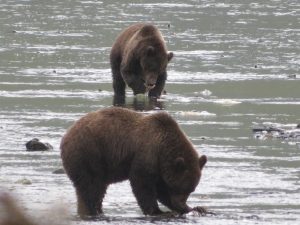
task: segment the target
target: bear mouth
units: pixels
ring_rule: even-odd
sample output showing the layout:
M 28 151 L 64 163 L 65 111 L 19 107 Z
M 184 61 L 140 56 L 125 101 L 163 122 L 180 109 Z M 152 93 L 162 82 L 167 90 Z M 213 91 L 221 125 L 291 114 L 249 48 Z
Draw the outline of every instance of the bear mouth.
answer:
M 148 91 L 154 88 L 156 85 L 155 83 L 149 83 L 151 84 L 144 83 L 145 86 L 147 91 Z

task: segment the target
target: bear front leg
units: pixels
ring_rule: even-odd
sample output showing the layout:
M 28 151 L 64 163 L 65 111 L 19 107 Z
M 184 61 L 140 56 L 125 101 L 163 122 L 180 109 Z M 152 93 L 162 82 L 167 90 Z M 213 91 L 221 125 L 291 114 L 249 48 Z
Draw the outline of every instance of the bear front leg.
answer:
M 113 52 L 113 49 L 110 56 L 110 61 L 112 74 L 113 82 L 114 95 L 117 96 L 125 96 L 125 93 L 126 85 L 121 74 L 121 60 L 122 60 L 120 52 L 117 51 Z
M 157 193 L 158 201 L 170 209 L 170 210 L 174 210 L 174 208 L 172 206 L 170 196 L 168 192 L 168 190 L 164 183 L 162 182 L 158 182 L 157 185 Z
M 114 91 L 113 104 L 115 106 L 121 106 L 125 104 L 125 93 L 126 85 L 119 71 L 114 71 L 113 74 L 113 87 Z
M 156 189 L 154 183 L 149 177 L 148 175 L 142 176 L 137 176 L 135 175 L 130 178 L 130 182 L 132 187 L 133 192 L 137 200 L 138 204 L 145 215 L 158 215 L 163 213 L 159 208 L 158 206 L 156 193 Z
M 122 77 L 121 78 L 121 74 L 114 74 L 113 81 L 113 87 L 115 96 L 125 96 L 125 91 L 126 85 Z M 116 71 L 115 73 L 117 73 Z

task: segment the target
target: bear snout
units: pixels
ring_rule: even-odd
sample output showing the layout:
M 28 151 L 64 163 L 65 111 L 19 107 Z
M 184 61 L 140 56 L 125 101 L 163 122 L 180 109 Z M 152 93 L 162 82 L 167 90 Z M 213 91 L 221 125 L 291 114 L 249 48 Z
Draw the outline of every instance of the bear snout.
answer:
M 144 80 L 144 84 L 147 90 L 148 91 L 152 89 L 156 86 L 157 78 L 158 77 L 154 74 L 150 74 L 146 75 L 146 76 Z
M 190 195 L 184 194 L 176 194 L 171 196 L 171 203 L 174 210 L 180 213 L 187 213 L 192 210 L 191 209 L 186 203 L 189 196 Z

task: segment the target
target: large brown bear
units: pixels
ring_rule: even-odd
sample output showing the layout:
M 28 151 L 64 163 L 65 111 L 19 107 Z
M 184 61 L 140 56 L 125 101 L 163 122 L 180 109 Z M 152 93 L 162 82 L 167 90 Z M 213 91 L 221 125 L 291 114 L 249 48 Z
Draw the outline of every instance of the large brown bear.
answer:
M 64 136 L 61 143 L 61 155 L 65 171 L 73 183 L 76 190 L 78 203 L 78 212 L 81 217 L 102 213 L 102 202 L 107 188 L 110 184 L 129 179 L 135 197 L 144 214 L 153 215 L 162 213 L 158 206 L 158 201 L 177 213 L 187 213 L 194 210 L 185 203 L 188 197 L 195 189 L 199 182 L 202 170 L 207 160 L 205 154 L 199 158 L 195 149 L 174 120 L 166 113 L 162 112 L 146 115 L 122 108 L 114 107 L 89 113 L 77 121 L 67 132 Z M 193 208 L 199 212 L 205 212 L 202 207 Z
M 167 75 L 166 70 L 168 62 L 172 59 L 174 53 L 170 52 L 168 54 L 166 47 L 165 42 L 159 30 L 154 26 L 150 24 L 141 24 L 143 23 L 133 25 L 125 29 L 116 39 L 111 49 L 110 58 L 113 80 L 113 87 L 115 96 L 125 96 L 125 91 L 126 83 L 133 91 L 134 95 L 149 91 L 148 95 L 151 97 L 159 97 L 163 91 Z

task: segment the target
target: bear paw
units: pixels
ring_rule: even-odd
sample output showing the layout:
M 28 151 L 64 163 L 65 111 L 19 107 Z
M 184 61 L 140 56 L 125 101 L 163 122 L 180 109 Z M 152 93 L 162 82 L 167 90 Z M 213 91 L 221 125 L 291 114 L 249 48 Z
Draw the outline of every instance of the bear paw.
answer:
M 199 206 L 192 208 L 192 211 L 197 213 L 198 215 L 203 216 L 208 214 L 212 215 L 216 215 L 215 213 L 207 210 L 207 208 Z

